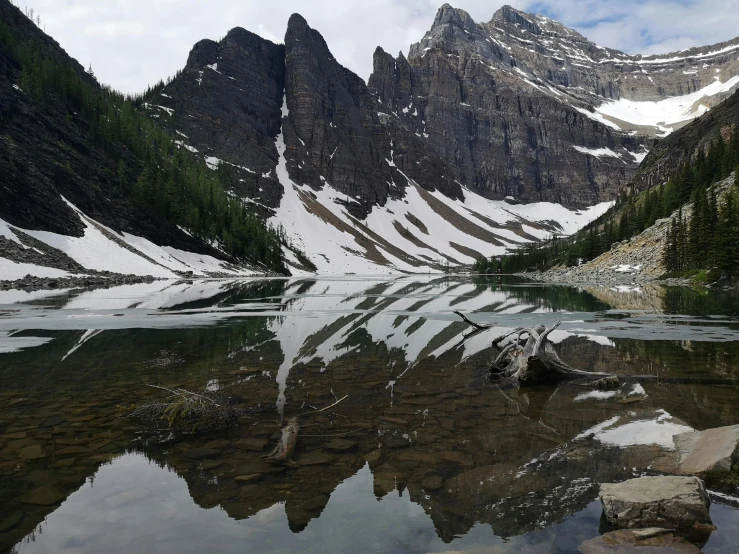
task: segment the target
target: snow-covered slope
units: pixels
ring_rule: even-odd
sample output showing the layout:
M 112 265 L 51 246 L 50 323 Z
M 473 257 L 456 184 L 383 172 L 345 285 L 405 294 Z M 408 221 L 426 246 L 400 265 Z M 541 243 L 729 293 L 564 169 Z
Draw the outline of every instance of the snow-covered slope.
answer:
M 233 266 L 211 256 L 189 252 L 166 246 L 159 246 L 145 238 L 127 233 L 118 233 L 88 217 L 69 202 L 64 200 L 76 213 L 86 228 L 82 237 L 69 236 L 51 232 L 22 229 L 0 220 L 0 235 L 14 245 L 14 250 L 4 249 L 4 257 L 0 256 L 0 281 L 21 279 L 27 276 L 57 278 L 80 276 L 107 271 L 120 274 L 173 279 L 183 276 L 248 276 L 257 273 L 252 270 Z
M 490 200 L 463 188 L 464 200 L 450 199 L 439 191 L 429 192 L 401 173 L 406 181 L 403 198 L 389 200 L 382 206 L 375 206 L 366 219 L 360 220 L 350 214 L 346 206 L 356 200 L 337 191 L 323 178 L 324 187 L 317 191 L 308 186 L 299 186 L 289 176 L 286 165 L 284 139 L 281 131 L 276 141 L 279 158 L 276 170 L 277 176 L 285 191 L 271 223 L 284 228 L 290 242 L 314 264 L 319 274 L 429 273 L 456 266 L 473 264 L 478 257 L 504 254 L 509 249 L 556 234 L 571 234 L 606 211 L 612 205 L 609 201 L 577 212 L 552 203 L 519 204 Z M 300 273 L 302 265 L 290 250 L 285 249 L 286 258 L 294 273 Z M 283 107 L 284 118 L 289 116 L 287 109 Z

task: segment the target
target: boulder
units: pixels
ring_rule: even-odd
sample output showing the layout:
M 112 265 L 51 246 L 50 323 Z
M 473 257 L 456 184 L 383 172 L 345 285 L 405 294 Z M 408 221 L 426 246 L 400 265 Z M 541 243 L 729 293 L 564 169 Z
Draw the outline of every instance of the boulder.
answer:
M 700 554 L 700 549 L 683 538 L 674 535 L 672 531 L 661 528 L 645 528 L 647 529 L 619 530 L 607 533 L 599 537 L 584 542 L 578 547 L 578 551 L 583 554 L 650 554 Z
M 673 439 L 678 456 L 679 473 L 687 475 L 702 475 L 711 471 L 730 471 L 734 463 L 739 457 L 739 425 L 716 428 L 698 432 L 692 432 L 675 435 Z
M 709 513 L 710 500 L 702 481 L 696 477 L 660 476 L 658 477 L 642 477 L 628 480 L 621 483 L 605 483 L 601 485 L 600 494 L 605 516 L 608 522 L 620 528 L 666 527 L 686 532 L 699 529 L 705 529 L 706 525 L 712 525 Z

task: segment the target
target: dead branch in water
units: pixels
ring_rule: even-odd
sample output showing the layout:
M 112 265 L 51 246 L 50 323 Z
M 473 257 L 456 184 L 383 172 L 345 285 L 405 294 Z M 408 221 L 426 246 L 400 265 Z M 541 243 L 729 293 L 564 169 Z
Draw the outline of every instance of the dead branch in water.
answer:
M 544 382 L 559 382 L 567 380 L 584 379 L 597 379 L 614 377 L 609 374 L 583 371 L 572 368 L 560 359 L 548 337 L 562 323 L 559 322 L 548 328 L 542 325 L 534 327 L 528 331 L 520 328 L 509 334 L 505 338 L 518 334 L 517 339 L 504 348 L 500 354 L 492 364 L 491 373 L 495 374 L 499 380 L 515 386 L 536 384 Z M 524 333 L 528 333 L 528 338 L 523 342 L 521 338 Z
M 453 313 L 459 316 L 464 322 L 480 331 L 492 328 L 495 325 L 490 325 L 480 324 L 473 321 L 469 319 L 469 318 L 459 311 L 454 311 Z
M 519 335 L 519 341 L 523 333 L 528 333 L 528 330 L 522 327 L 518 327 L 509 333 L 501 336 L 497 338 L 492 341 L 492 345 L 495 347 L 499 347 L 499 345 L 507 339 L 514 335 Z
M 271 463 L 281 463 L 290 466 L 296 465 L 291 458 L 297 442 L 298 434 L 300 427 L 299 421 L 297 417 L 292 417 L 287 420 L 286 425 L 282 428 L 281 435 L 278 443 L 270 454 L 263 456 L 264 460 Z

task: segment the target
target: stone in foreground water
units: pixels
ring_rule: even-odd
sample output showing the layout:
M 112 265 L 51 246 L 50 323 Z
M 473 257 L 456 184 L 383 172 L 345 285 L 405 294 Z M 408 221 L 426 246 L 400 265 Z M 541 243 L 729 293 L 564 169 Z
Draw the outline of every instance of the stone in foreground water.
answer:
M 700 554 L 700 549 L 683 538 L 675 536 L 670 530 L 659 528 L 648 528 L 635 530 L 617 530 L 584 542 L 578 547 L 578 551 L 583 554 L 637 554 L 641 553 L 666 554 Z
M 702 481 L 696 477 L 661 476 L 657 477 L 643 477 L 632 479 L 619 483 L 605 483 L 601 485 L 600 494 L 605 516 L 608 522 L 620 528 L 630 528 L 663 527 L 685 531 L 693 530 L 702 525 L 711 525 L 709 511 L 710 501 Z
M 711 471 L 730 471 L 739 452 L 739 425 L 735 425 L 705 430 L 700 432 L 683 433 L 673 437 L 676 449 L 679 456 L 679 472 L 688 475 L 702 475 Z

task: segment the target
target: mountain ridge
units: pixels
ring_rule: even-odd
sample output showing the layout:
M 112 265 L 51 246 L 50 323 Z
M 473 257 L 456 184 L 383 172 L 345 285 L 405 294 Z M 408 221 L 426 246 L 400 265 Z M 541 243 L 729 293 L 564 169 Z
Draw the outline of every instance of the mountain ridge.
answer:
M 201 40 L 193 48 L 184 67 L 174 78 L 151 89 L 137 104 L 152 122 L 172 136 L 179 154 L 202 160 L 231 196 L 277 228 L 292 272 L 425 272 L 472 264 L 478 257 L 489 257 L 550 236 L 570 234 L 605 212 L 621 187 L 633 180 L 639 164 L 662 138 L 708 110 L 739 85 L 739 66 L 732 57 L 739 39 L 686 51 L 680 56 L 634 56 L 596 45 L 554 20 L 504 6 L 486 23 L 476 23 L 467 13 L 446 4 L 439 9 L 429 32 L 396 59 L 378 46 L 373 57 L 374 70 L 367 83 L 337 62 L 322 35 L 297 13 L 290 17 L 284 44 L 274 44 L 240 27 L 232 29 L 221 41 Z M 174 233 L 187 243 L 188 227 L 180 225 Z M 90 218 L 100 217 L 78 206 Z M 34 226 L 25 221 L 19 230 Z

